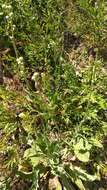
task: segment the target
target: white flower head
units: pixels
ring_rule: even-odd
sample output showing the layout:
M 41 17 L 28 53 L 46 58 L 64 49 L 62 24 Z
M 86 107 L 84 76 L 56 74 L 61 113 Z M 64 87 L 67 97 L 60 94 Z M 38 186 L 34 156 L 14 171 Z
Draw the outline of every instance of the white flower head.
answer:
M 17 25 L 13 25 L 13 30 L 15 30 L 16 26 Z
M 19 60 L 22 61 L 23 61 L 23 57 L 19 57 Z
M 95 7 L 98 7 L 98 3 L 96 1 L 95 3 Z
M 3 4 L 2 7 L 4 9 L 8 9 L 8 10 L 12 9 L 12 6 L 10 5 Z
M 2 4 L 2 8 L 5 8 L 6 6 L 6 4 Z
M 32 145 L 33 141 L 33 139 L 28 139 L 28 143 L 26 144 L 31 145 Z
M 10 39 L 13 40 L 13 36 L 9 36 Z
M 38 79 L 39 75 L 39 73 L 37 72 L 35 72 L 32 77 L 32 81 L 33 79 L 34 81 Z
M 16 59 L 17 63 L 19 64 L 23 64 L 23 57 L 20 57 Z
M 79 71 L 76 71 L 76 76 L 79 76 L 80 75 Z
M 8 14 L 5 18 L 8 20 L 9 18 Z
M 45 78 L 46 74 L 45 76 L 45 73 L 41 73 L 41 77 L 44 78 Z
M 25 113 L 21 112 L 19 115 L 19 117 L 23 119 L 24 118 L 26 117 Z
M 11 9 L 13 7 L 11 5 L 7 5 L 6 7 L 7 9 Z

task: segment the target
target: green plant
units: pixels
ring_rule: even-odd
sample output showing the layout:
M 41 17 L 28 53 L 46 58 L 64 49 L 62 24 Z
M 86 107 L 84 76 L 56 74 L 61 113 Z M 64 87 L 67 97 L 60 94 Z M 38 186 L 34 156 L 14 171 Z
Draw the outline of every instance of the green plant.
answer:
M 69 12 L 67 22 L 68 27 L 70 30 L 79 34 L 81 34 L 82 38 L 86 40 L 86 44 L 90 46 L 99 46 L 100 48 L 105 46 L 105 42 L 107 38 L 106 31 L 106 10 L 106 5 L 107 7 L 105 0 L 99 1 L 90 1 L 88 0 L 84 1 L 80 0 L 76 0 L 76 1 L 70 4 L 69 8 Z M 75 23 L 73 24 L 71 26 L 71 23 Z
M 12 1 L 10 0 L 4 2 L 0 1 L 1 20 L 3 20 L 1 24 L 0 34 L 3 38 L 3 50 L 9 48 L 9 53 L 1 55 L 4 69 L 4 85 L 0 89 L 0 137 L 2 140 L 0 143 L 1 167 L 0 171 L 1 189 L 13 189 L 15 188 L 24 189 L 26 182 L 28 190 L 49 189 L 54 189 L 59 190 L 63 189 L 67 190 L 79 188 L 81 190 L 89 189 L 88 182 L 93 183 L 93 181 L 101 180 L 102 176 L 106 175 L 104 168 L 106 162 L 105 151 L 103 140 L 106 136 L 107 132 L 107 112 L 106 114 L 107 102 L 106 97 L 107 83 L 106 68 L 103 67 L 104 62 L 99 55 L 99 45 L 102 49 L 101 39 L 106 39 L 106 34 L 101 32 L 105 26 L 105 1 L 98 1 L 97 7 L 92 5 L 92 1 L 72 1 L 73 16 L 72 19 L 79 18 L 76 24 L 67 27 L 73 31 L 84 36 L 84 40 L 87 44 L 82 51 L 80 47 L 72 49 L 72 53 L 76 54 L 81 53 L 80 58 L 68 60 L 67 55 L 62 46 L 63 37 L 63 33 L 66 28 L 66 20 L 70 18 L 65 9 L 69 10 L 69 3 L 62 0 L 33 1 L 29 0 L 25 1 L 19 0 Z M 94 46 L 96 43 L 97 49 L 94 49 L 96 55 L 90 59 L 87 48 L 89 46 Z M 77 67 L 81 62 L 85 63 L 84 67 Z M 89 42 L 87 42 L 87 33 L 91 37 Z

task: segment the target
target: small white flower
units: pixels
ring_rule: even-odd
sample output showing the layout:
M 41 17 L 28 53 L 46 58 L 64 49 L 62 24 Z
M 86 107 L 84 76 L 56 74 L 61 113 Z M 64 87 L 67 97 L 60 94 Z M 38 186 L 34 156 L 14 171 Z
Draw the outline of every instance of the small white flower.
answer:
M 9 18 L 8 14 L 5 18 L 8 20 Z
M 16 62 L 23 61 L 23 57 L 20 57 L 16 59 L 18 61 Z
M 19 59 L 22 63 L 23 60 L 23 57 L 19 57 Z
M 50 48 L 50 44 L 48 44 L 48 48 Z
M 45 78 L 46 74 L 45 76 L 45 73 L 41 73 L 41 77 L 44 78 Z
M 95 2 L 95 8 L 98 8 L 98 4 L 99 3 Z
M 32 77 L 32 81 L 33 79 L 34 81 L 38 78 L 39 74 L 38 72 L 35 72 Z
M 54 40 L 52 40 L 49 42 L 51 43 L 49 44 L 54 46 L 55 44 Z
M 33 141 L 32 139 L 28 139 L 27 145 L 28 143 L 28 145 L 32 145 Z
M 24 118 L 27 116 L 22 112 L 19 114 L 19 117 L 23 119 Z
M 13 37 L 13 36 L 9 36 L 9 37 L 12 41 Z
M 6 7 L 7 9 L 11 9 L 13 7 L 11 5 L 7 5 Z
M 20 57 L 16 59 L 16 60 L 19 65 L 23 65 L 23 57 Z
M 16 59 L 17 63 L 19 63 L 19 59 L 18 58 Z
M 16 26 L 14 24 L 13 26 L 13 30 L 15 30 Z
M 2 8 L 5 8 L 7 6 L 4 4 L 3 3 Z
M 79 71 L 76 71 L 76 76 L 79 76 L 80 75 Z
M 10 12 L 9 15 L 9 17 L 12 17 L 13 16 L 13 12 Z
M 22 70 L 20 70 L 20 74 L 23 75 L 24 73 L 24 71 Z

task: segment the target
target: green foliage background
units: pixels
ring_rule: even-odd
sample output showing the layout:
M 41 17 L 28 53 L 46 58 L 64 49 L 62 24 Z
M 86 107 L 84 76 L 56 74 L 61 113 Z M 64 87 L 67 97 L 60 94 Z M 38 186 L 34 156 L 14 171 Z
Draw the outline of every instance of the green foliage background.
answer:
M 106 189 L 107 164 L 106 151 L 107 119 L 107 76 L 106 68 L 107 14 L 106 15 L 107 6 L 106 1 L 102 0 L 91 1 L 87 0 L 86 1 L 78 0 L 69 2 L 64 0 L 13 0 L 0 0 L 0 62 L 3 68 L 3 78 L 4 82 L 0 87 L 0 174 L 0 190 L 17 190 L 21 189 L 38 190 L 50 190 L 54 189 L 59 190 L 63 189 L 66 190 L 74 189 L 87 190 L 96 190 L 101 188 Z M 69 51 L 65 51 L 64 46 L 65 41 L 64 35 L 68 33 L 71 37 L 71 44 Z

